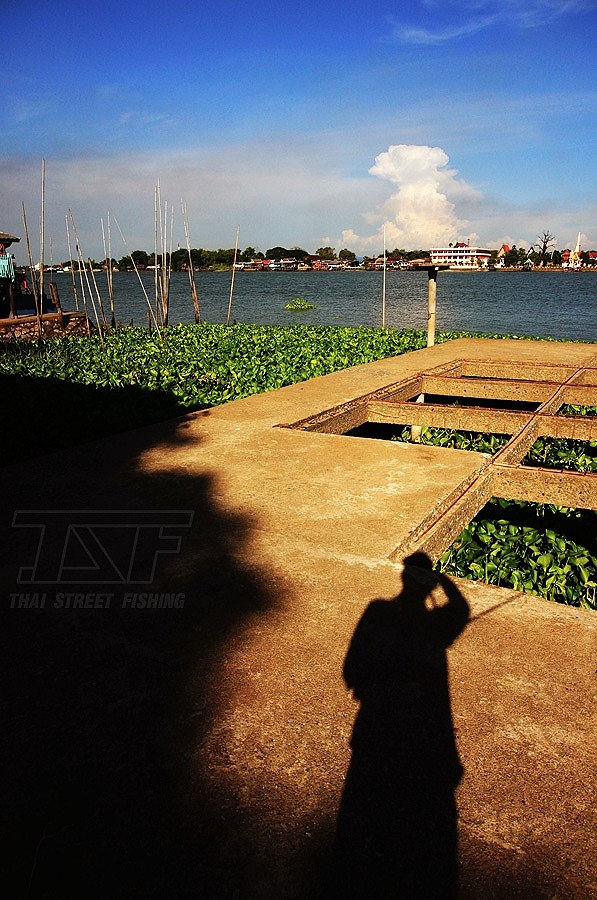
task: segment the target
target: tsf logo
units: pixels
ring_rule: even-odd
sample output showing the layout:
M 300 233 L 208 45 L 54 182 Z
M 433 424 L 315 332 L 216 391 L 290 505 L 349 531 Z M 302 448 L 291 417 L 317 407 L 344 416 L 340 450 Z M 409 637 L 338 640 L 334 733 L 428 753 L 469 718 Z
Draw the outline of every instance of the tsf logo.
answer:
M 12 527 L 34 529 L 38 531 L 38 543 L 32 564 L 20 568 L 17 580 L 19 584 L 148 584 L 153 581 L 158 560 L 161 555 L 177 555 L 181 550 L 182 530 L 190 528 L 193 520 L 193 511 L 185 510 L 17 510 L 13 518 Z

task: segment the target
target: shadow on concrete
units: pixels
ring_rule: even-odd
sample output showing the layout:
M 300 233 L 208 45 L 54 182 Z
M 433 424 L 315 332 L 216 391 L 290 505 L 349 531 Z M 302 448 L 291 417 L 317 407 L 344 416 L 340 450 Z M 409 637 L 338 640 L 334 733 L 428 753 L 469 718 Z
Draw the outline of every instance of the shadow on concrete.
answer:
M 188 413 L 173 395 L 165 391 L 149 390 L 133 385 L 105 386 L 90 384 L 79 384 L 52 377 L 37 377 L 0 374 L 0 393 L 2 397 L 3 440 L 0 444 L 0 467 L 99 439 L 109 435 L 141 427 Z M 19 344 L 2 346 L 2 353 L 17 352 Z
M 402 592 L 392 600 L 371 601 L 355 630 L 344 664 L 344 680 L 360 704 L 351 739 L 352 755 L 339 810 L 332 869 L 327 894 L 339 898 L 413 898 L 446 900 L 457 896 L 457 813 L 454 793 L 463 773 L 455 741 L 450 702 L 446 650 L 465 629 L 470 612 L 466 600 L 447 577 L 431 572 L 431 561 L 422 553 L 406 558 Z M 440 584 L 448 602 L 430 608 L 431 592 Z
M 242 818 L 236 798 L 224 796 L 201 753 L 202 742 L 230 703 L 231 684 L 223 676 L 223 663 L 243 628 L 282 602 L 281 590 L 271 591 L 258 568 L 247 563 L 251 521 L 223 509 L 215 497 L 212 476 L 192 474 L 169 461 L 167 452 L 182 448 L 188 439 L 190 423 L 169 422 L 3 470 L 4 528 L 0 568 L 4 618 L 2 627 L 6 716 L 2 745 L 7 786 L 3 797 L 4 849 L 11 861 L 11 875 L 2 895 L 31 900 L 80 900 L 84 898 L 205 898 L 242 896 L 242 883 L 251 865 L 259 825 Z M 12 527 L 14 510 L 137 511 L 192 511 L 192 525 L 179 528 L 170 525 L 136 548 L 135 570 L 147 572 L 156 561 L 152 583 L 109 583 L 104 568 L 94 575 L 88 547 L 105 546 L 122 564 L 134 543 L 130 528 L 87 529 L 78 558 L 76 541 L 67 545 L 72 565 L 83 565 L 85 578 L 62 572 L 60 584 L 18 583 L 20 568 L 34 566 L 41 529 Z M 43 560 L 59 559 L 65 551 L 65 530 L 52 523 L 44 531 Z M 125 603 L 124 596 L 148 594 L 176 596 L 175 608 L 149 608 Z M 92 595 L 96 608 L 68 609 L 58 594 Z M 143 452 L 159 444 L 164 463 L 157 470 L 142 466 Z M 181 551 L 155 555 L 156 545 L 174 540 L 181 537 Z M 79 402 L 79 390 L 61 389 L 59 402 Z M 11 608 L 11 594 L 28 598 L 24 608 Z M 233 834 L 237 857 L 231 863 L 228 836 Z M 109 608 L 100 595 L 113 594 Z

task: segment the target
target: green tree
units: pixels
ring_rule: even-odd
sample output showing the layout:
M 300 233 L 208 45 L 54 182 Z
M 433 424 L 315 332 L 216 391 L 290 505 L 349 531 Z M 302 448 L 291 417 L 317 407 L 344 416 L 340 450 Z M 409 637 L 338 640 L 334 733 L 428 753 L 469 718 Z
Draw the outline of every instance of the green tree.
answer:
M 338 257 L 341 260 L 348 262 L 349 264 L 353 264 L 356 260 L 356 253 L 345 248 L 339 252 Z
M 193 268 L 197 270 L 199 269 L 206 268 L 208 264 L 207 263 L 205 257 L 205 251 L 201 248 L 191 248 L 191 257 Z
M 217 261 L 216 257 L 217 255 L 216 251 L 204 249 L 202 252 L 202 259 L 203 263 L 202 268 L 208 269 L 214 266 Z
M 153 255 L 150 256 L 146 251 L 142 250 L 134 250 L 131 255 L 131 257 L 137 267 L 138 268 L 145 267 L 154 263 Z
M 519 252 L 517 247 L 514 244 L 509 251 L 505 254 L 504 258 L 504 262 L 505 266 L 510 267 L 516 267 L 519 263 Z
M 331 247 L 327 246 L 325 247 L 317 248 L 316 254 L 323 260 L 332 260 L 336 258 L 335 249 Z
M 253 247 L 248 246 L 245 250 L 240 253 L 238 258 L 242 262 L 249 262 L 254 259 L 259 258 L 263 258 L 263 254 L 261 254 Z
M 280 246 L 279 246 L 268 249 L 266 252 L 266 258 L 274 260 L 279 260 L 286 257 L 290 257 L 291 253 L 288 249 Z
M 172 271 L 180 271 L 186 269 L 188 266 L 188 251 L 183 248 L 179 248 L 172 253 L 170 261 Z
M 307 251 L 300 247 L 295 246 L 290 249 L 289 256 L 299 261 L 303 261 L 309 259 L 311 254 Z
M 229 267 L 233 265 L 234 261 L 234 257 L 235 253 L 234 248 L 228 249 L 219 248 L 215 253 L 215 263 L 221 265 Z

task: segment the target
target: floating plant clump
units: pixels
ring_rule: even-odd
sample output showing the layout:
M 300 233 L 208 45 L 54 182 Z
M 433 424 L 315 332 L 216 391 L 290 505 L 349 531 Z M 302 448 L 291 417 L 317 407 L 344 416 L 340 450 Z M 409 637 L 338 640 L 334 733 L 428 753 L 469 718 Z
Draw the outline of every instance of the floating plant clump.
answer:
M 304 298 L 300 297 L 294 297 L 290 302 L 286 304 L 284 308 L 287 310 L 296 311 L 302 311 L 307 310 L 316 309 L 316 306 L 312 304 Z

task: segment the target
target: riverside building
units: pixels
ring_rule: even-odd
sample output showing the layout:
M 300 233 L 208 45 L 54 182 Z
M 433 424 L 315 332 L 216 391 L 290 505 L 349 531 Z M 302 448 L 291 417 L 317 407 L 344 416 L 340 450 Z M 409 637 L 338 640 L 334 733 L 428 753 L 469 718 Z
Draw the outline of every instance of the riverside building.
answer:
M 453 269 L 476 269 L 488 267 L 491 254 L 490 250 L 485 248 L 471 247 L 468 243 L 460 242 L 444 248 L 431 248 L 430 253 L 431 265 L 447 265 Z

